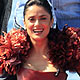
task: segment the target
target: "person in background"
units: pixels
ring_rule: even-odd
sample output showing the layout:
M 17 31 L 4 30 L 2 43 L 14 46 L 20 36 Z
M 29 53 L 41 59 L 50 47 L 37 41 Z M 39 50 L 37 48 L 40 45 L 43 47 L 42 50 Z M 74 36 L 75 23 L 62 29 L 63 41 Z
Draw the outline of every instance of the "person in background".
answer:
M 15 75 L 16 79 L 19 80 L 67 80 L 67 76 L 66 71 L 67 70 L 74 72 L 76 71 L 77 72 L 80 74 L 80 54 L 79 56 L 80 50 L 80 32 L 79 34 L 80 29 L 73 28 L 67 27 L 69 28 L 63 28 L 62 32 L 58 29 L 52 27 L 54 20 L 51 9 L 53 9 L 52 8 L 48 2 L 47 0 L 28 0 L 25 5 L 23 14 L 24 16 L 24 22 L 25 30 L 22 30 L 21 28 L 17 30 L 16 29 L 12 29 L 9 33 L 4 33 L 4 37 L 2 36 L 0 36 L 0 70 L 6 72 L 1 72 L 1 74 L 10 74 L 6 76 L 6 80 L 14 80 L 13 76 L 11 77 L 10 75 Z
M 58 28 L 61 29 L 66 25 L 64 24 L 68 24 L 68 26 L 73 27 L 79 27 L 80 29 L 80 0 L 65 0 L 67 1 L 61 0 L 49 0 L 47 1 L 51 2 L 52 6 L 53 6 L 56 17 Z

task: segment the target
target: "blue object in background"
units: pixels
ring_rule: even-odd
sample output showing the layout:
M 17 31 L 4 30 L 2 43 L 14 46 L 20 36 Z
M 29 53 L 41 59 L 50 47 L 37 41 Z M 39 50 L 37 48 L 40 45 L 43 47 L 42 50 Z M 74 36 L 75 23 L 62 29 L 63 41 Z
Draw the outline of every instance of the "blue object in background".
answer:
M 80 80 L 80 76 L 75 72 L 71 72 L 67 71 L 66 72 L 68 75 L 67 80 Z
M 80 0 L 49 0 L 52 4 L 54 8 L 57 21 L 57 22 L 59 29 L 62 29 L 66 23 L 67 24 L 69 25 L 67 26 L 74 27 L 79 27 L 80 29 Z
M 24 4 L 27 3 L 25 2 L 29 0 L 13 0 L 12 9 L 10 18 L 8 24 L 7 28 L 7 32 L 9 32 L 14 26 L 15 28 L 15 18 L 17 22 L 20 26 L 24 27 L 23 20 L 23 14 Z

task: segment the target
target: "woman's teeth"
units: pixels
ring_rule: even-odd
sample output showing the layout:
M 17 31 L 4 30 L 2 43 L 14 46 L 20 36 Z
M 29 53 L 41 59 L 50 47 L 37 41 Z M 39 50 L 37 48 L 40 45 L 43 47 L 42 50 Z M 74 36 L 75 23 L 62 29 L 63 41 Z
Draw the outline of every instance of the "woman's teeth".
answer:
M 44 31 L 42 30 L 33 30 L 34 33 L 42 33 Z

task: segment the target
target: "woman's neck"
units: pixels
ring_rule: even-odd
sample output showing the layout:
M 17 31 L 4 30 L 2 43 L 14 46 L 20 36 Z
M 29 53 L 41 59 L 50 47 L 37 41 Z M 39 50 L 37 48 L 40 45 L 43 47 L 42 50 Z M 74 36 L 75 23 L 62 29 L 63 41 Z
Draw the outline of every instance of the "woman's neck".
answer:
M 47 39 L 39 40 L 35 40 L 33 39 L 31 40 L 32 44 L 32 50 L 36 51 L 34 52 L 37 53 L 39 54 L 40 52 L 41 54 L 45 53 L 46 50 L 47 52 L 48 46 L 48 39 L 46 38 Z

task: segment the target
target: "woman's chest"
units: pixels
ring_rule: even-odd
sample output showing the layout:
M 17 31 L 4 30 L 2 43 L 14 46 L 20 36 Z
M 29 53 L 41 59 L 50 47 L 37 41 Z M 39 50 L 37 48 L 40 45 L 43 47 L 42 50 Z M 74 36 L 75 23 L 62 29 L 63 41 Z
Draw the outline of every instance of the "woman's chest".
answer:
M 56 74 L 55 76 L 56 72 L 44 72 L 36 71 L 29 69 L 24 68 L 22 69 L 21 69 L 17 76 L 17 79 L 20 80 L 66 80 L 67 75 L 65 73 L 61 72 L 56 76 Z

